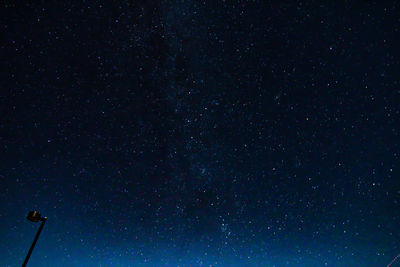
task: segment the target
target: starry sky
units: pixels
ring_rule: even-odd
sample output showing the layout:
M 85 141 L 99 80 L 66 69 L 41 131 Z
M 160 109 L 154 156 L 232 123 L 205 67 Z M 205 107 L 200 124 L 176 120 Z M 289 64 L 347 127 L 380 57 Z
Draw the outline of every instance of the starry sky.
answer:
M 400 251 L 400 4 L 395 1 L 178 1 L 30 1 L 1 1 L 0 76 L 0 266 L 21 266 L 39 225 L 25 220 L 28 210 L 37 210 L 48 218 L 28 266 L 312 266 L 386 266 Z

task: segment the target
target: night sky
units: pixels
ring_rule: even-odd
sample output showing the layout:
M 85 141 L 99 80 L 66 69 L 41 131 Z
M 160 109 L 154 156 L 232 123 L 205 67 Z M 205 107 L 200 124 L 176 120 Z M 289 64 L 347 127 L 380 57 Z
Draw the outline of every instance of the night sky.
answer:
M 0 203 L 0 266 L 21 266 L 39 225 L 25 220 L 28 210 L 37 210 L 48 219 L 27 266 L 301 266 L 387 266 L 400 252 L 400 7 L 399 1 L 209 1 L 182 0 L 178 1 L 65 1 L 25 4 L 20 1 L 2 1 L 0 11 Z M 391 266 L 400 266 L 396 260 Z

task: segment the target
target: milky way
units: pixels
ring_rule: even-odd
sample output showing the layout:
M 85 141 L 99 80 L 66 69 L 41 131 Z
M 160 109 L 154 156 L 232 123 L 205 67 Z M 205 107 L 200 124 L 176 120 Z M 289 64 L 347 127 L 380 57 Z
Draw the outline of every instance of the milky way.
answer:
M 4 1 L 1 5 L 0 116 L 0 201 L 0 266 L 21 266 L 38 226 L 25 218 L 28 210 L 37 210 L 48 219 L 30 260 L 30 266 L 387 266 L 400 252 L 400 163 L 400 6 L 394 1 L 367 1 L 338 3 L 314 2 L 268 3 L 260 1 L 116 1 L 112 4 L 86 1 L 20 4 L 15 1 Z

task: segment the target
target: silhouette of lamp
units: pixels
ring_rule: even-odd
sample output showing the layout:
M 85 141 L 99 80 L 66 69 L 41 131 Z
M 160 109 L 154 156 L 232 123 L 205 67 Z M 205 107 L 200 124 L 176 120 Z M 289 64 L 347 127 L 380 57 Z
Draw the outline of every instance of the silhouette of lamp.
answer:
M 41 221 L 42 222 L 38 230 L 30 248 L 24 262 L 22 266 L 24 267 L 26 266 L 32 252 L 37 241 L 45 223 L 47 219 L 47 217 L 41 217 L 41 215 L 39 212 L 35 211 L 30 211 L 27 216 L 27 219 L 32 222 L 37 222 Z

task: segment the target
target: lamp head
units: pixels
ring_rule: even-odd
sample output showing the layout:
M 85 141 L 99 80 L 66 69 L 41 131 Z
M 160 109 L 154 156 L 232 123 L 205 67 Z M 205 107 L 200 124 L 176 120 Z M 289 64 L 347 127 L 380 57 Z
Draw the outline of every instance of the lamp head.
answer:
M 41 217 L 40 213 L 36 211 L 30 211 L 27 216 L 27 218 L 28 220 L 33 222 L 37 222 L 44 219 L 41 218 Z

